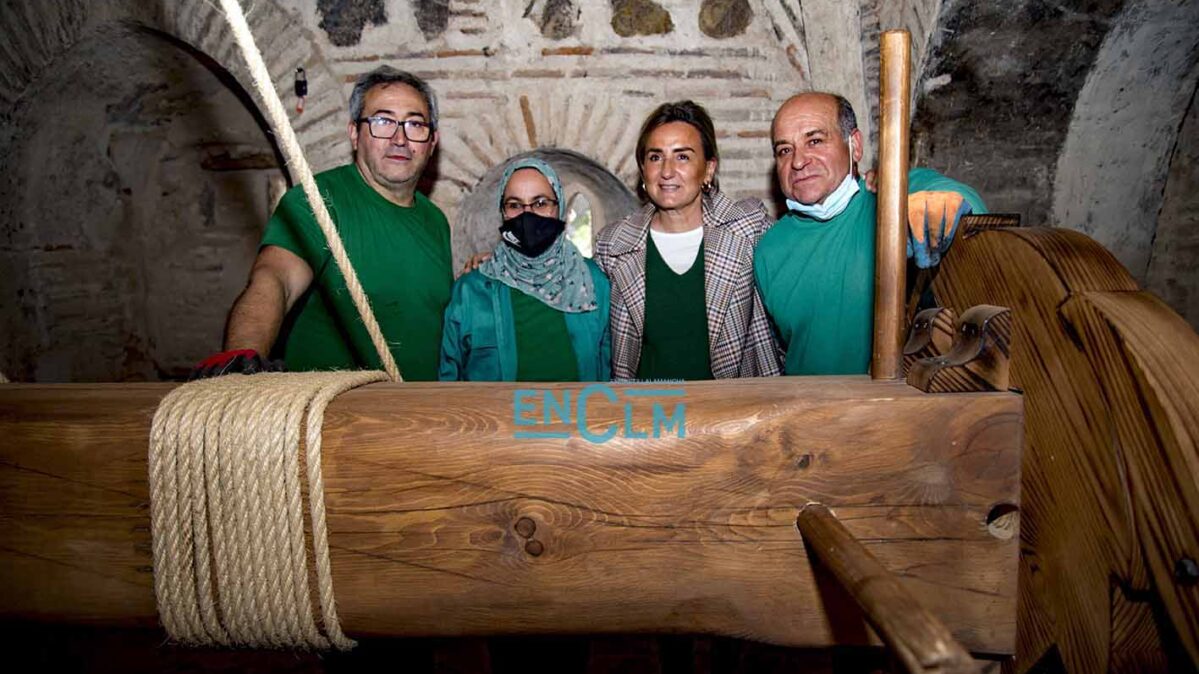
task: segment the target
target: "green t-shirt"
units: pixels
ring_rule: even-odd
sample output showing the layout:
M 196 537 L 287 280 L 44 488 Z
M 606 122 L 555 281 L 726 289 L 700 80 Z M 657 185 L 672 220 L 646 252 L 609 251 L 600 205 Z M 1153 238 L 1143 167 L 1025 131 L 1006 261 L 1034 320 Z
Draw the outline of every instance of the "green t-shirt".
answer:
M 516 350 L 516 381 L 549 382 L 579 381 L 578 364 L 567 327 L 564 313 L 525 293 L 508 287 L 512 304 Z
M 864 181 L 859 180 L 859 191 L 844 212 L 824 223 L 789 211 L 763 236 L 755 250 L 755 278 L 764 303 L 786 353 L 784 367 L 786 375 L 862 374 L 868 372 L 871 358 L 874 290 L 876 195 L 865 189 Z M 912 169 L 909 174 L 909 193 L 924 191 L 953 191 L 963 194 L 975 213 L 986 212 L 982 198 L 971 188 L 928 169 Z
M 443 313 L 449 300 L 452 281 L 450 231 L 444 214 L 422 194 L 416 193 L 413 207 L 401 207 L 387 200 L 365 182 L 354 163 L 318 174 L 316 181 L 399 369 L 405 380 L 437 380 Z M 288 190 L 268 223 L 261 246 L 280 246 L 307 261 L 315 276 L 308 292 L 296 302 L 282 329 L 273 351 L 284 358 L 290 370 L 383 368 L 300 186 Z
M 637 376 L 643 380 L 681 379 L 686 380 L 712 380 L 705 294 L 704 248 L 701 244 L 694 262 L 686 272 L 678 274 L 665 262 L 657 248 L 652 235 L 648 235 L 646 257 L 646 295 L 644 332 Z

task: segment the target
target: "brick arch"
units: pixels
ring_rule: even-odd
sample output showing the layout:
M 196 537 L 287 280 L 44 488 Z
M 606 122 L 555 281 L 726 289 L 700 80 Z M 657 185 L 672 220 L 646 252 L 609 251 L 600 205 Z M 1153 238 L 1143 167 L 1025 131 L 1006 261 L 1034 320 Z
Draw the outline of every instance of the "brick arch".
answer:
M 100 3 L 78 0 L 43 2 L 36 0 L 13 0 L 0 7 L 0 33 L 10 37 L 0 43 L 0 111 L 11 111 L 54 62 L 82 40 L 115 23 L 139 26 L 176 38 L 209 57 L 226 70 L 253 97 L 252 82 L 217 6 L 206 0 L 184 0 L 166 3 L 145 3 L 134 0 L 116 0 Z M 314 170 L 323 170 L 344 162 L 350 152 L 344 128 L 346 96 L 311 34 L 296 25 L 294 17 L 272 0 L 255 0 L 246 18 L 265 57 L 276 88 L 288 103 L 292 98 L 294 68 L 305 67 L 311 93 L 303 116 L 290 112 L 293 125 Z
M 488 172 L 514 155 L 540 148 L 563 148 L 585 156 L 628 185 L 636 184 L 637 172 L 633 156 L 637 131 L 642 120 L 657 102 L 642 98 L 598 93 L 581 83 L 575 83 L 555 92 L 552 97 L 540 95 L 536 90 L 527 89 L 500 97 L 491 114 L 463 118 L 454 116 L 452 111 L 443 114 L 437 187 L 452 188 L 460 195 L 474 188 Z

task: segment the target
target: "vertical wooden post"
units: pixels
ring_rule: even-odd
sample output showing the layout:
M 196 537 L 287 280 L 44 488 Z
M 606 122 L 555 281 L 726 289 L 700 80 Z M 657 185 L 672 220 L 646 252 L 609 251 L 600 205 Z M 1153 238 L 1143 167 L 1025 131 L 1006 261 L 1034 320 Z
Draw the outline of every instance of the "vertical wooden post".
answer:
M 880 49 L 881 73 L 880 80 L 880 129 L 877 216 L 873 349 L 871 368 L 872 379 L 896 379 L 902 377 L 902 346 L 904 342 L 906 267 L 908 166 L 908 145 L 910 121 L 910 34 L 903 30 L 892 30 L 882 34 Z

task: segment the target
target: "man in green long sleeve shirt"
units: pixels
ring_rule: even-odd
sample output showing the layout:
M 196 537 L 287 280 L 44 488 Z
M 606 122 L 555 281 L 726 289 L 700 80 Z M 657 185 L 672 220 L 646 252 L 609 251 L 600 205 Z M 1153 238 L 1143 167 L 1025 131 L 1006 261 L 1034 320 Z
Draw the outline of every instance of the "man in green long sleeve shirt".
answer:
M 784 369 L 787 375 L 858 374 L 867 373 L 871 357 L 875 252 L 876 199 L 853 170 L 862 155 L 862 140 L 851 105 L 842 97 L 825 93 L 804 93 L 787 100 L 776 115 L 771 129 L 777 176 L 789 210 L 761 239 L 755 251 L 754 267 L 756 283 L 785 352 Z M 985 205 L 974 189 L 927 169 L 913 169 L 909 175 L 909 254 L 922 269 L 937 264 L 950 243 L 962 214 L 985 212 Z

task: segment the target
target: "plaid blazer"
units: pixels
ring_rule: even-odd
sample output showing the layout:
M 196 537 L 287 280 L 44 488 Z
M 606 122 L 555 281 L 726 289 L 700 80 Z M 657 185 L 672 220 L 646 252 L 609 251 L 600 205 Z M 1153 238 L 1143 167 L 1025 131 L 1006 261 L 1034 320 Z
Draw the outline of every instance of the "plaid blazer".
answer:
M 750 199 L 734 202 L 717 191 L 703 197 L 705 288 L 711 369 L 716 379 L 779 375 L 781 371 L 778 352 L 761 298 L 755 287 L 753 268 L 753 251 L 760 237 L 772 224 L 761 201 Z M 602 229 L 597 236 L 594 258 L 609 278 L 612 286 L 610 319 L 612 342 L 612 372 L 614 379 L 634 379 L 638 370 L 644 325 L 646 282 L 645 259 L 649 227 L 655 208 L 651 202 L 622 220 Z

